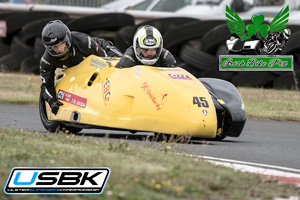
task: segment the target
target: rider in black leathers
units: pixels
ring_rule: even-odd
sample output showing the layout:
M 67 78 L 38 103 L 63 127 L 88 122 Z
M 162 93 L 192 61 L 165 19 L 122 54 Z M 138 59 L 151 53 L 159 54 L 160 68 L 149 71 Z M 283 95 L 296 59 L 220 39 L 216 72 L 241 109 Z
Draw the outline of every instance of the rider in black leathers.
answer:
M 54 86 L 54 82 L 55 72 L 56 68 L 71 67 L 77 65 L 87 57 L 92 54 L 103 57 L 121 57 L 122 53 L 110 42 L 103 39 L 97 38 L 92 37 L 86 34 L 78 32 L 71 32 L 65 24 L 59 20 L 51 21 L 44 27 L 42 33 L 42 38 L 44 45 L 46 49 L 41 59 L 40 64 L 40 73 L 42 81 L 41 89 L 41 93 L 43 97 L 49 104 L 51 108 L 53 114 L 57 114 L 60 105 L 64 105 L 57 100 Z
M 127 49 L 122 57 L 115 67 L 120 68 L 126 68 L 131 67 L 137 65 L 146 65 L 158 67 L 176 67 L 176 61 L 172 54 L 167 50 L 163 46 L 163 41 L 162 37 L 160 33 L 156 28 L 152 26 L 146 25 L 147 26 L 142 26 L 138 28 L 137 32 L 135 34 L 133 41 L 133 45 Z

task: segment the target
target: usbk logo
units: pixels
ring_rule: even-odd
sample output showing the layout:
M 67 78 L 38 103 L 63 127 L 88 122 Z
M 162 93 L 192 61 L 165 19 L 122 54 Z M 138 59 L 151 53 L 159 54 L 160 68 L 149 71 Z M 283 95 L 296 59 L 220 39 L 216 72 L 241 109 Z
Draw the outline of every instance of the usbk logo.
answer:
M 7 194 L 101 194 L 103 191 L 107 181 L 110 174 L 110 168 L 55 168 L 38 168 L 30 167 L 28 168 L 13 168 L 5 186 L 4 191 Z

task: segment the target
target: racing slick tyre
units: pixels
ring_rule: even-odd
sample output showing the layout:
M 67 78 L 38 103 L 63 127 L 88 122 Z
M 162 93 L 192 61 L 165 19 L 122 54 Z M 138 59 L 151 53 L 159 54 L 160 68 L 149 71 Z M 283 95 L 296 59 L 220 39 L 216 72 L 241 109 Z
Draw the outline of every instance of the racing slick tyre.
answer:
M 81 128 L 73 127 L 64 125 L 57 121 L 53 121 L 48 119 L 46 111 L 46 103 L 42 95 L 43 94 L 40 94 L 39 103 L 39 110 L 40 116 L 42 123 L 46 130 L 47 130 L 50 132 L 55 132 L 59 131 L 76 133 L 81 131 L 83 129 Z

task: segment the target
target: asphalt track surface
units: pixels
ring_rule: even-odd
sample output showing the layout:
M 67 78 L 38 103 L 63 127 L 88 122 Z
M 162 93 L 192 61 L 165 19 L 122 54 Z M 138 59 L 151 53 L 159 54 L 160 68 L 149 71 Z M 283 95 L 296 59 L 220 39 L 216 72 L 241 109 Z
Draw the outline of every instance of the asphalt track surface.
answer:
M 206 156 L 250 162 L 292 168 L 300 170 L 300 123 L 290 122 L 264 121 L 248 119 L 245 127 L 240 137 L 236 138 L 228 137 L 221 141 L 195 140 L 188 144 L 179 144 L 179 149 L 183 149 L 187 153 Z M 5 105 L 0 104 L 0 126 L 20 128 L 24 130 L 31 130 L 43 133 L 46 133 L 39 117 L 38 106 Z M 117 131 L 97 130 L 84 129 L 79 133 L 91 134 L 100 137 L 109 132 L 116 138 L 123 138 L 126 133 L 131 135 L 126 139 L 130 142 L 144 142 L 140 139 L 146 135 L 154 135 L 151 133 L 137 133 L 133 135 L 128 132 Z

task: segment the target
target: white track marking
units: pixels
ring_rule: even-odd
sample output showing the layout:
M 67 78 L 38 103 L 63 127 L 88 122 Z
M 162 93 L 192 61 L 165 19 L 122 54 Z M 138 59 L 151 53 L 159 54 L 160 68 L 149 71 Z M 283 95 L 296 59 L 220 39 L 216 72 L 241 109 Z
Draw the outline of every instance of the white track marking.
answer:
M 227 167 L 244 172 L 259 174 L 264 176 L 271 177 L 278 179 L 280 181 L 287 183 L 292 183 L 300 187 L 300 170 L 291 168 L 277 166 L 271 165 L 263 164 L 248 162 L 234 160 L 219 158 L 212 157 L 206 156 L 202 156 L 190 154 L 184 154 L 188 156 L 200 158 L 206 161 L 216 165 L 219 165 Z

